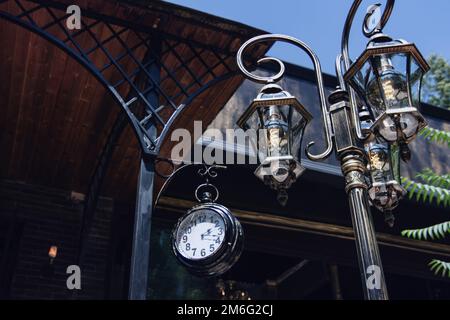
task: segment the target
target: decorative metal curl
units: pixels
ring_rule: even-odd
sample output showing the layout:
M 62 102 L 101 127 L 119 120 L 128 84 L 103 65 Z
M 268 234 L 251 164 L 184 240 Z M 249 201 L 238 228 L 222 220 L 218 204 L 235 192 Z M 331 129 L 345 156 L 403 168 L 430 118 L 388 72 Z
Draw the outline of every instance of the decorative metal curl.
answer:
M 378 3 L 367 8 L 366 16 L 364 18 L 362 27 L 362 31 L 365 36 L 369 38 L 382 30 L 381 23 L 381 14 L 380 16 L 376 26 L 371 29 L 368 27 L 369 19 L 371 19 L 374 15 L 375 14 L 379 14 L 381 5 L 382 4 Z
M 209 188 L 213 190 L 215 194 L 215 198 L 211 198 L 211 202 L 216 202 L 219 196 L 219 192 L 217 188 L 212 184 L 209 182 L 209 178 L 215 178 L 219 175 L 215 169 L 220 168 L 224 169 L 227 166 L 215 165 L 211 165 L 203 164 L 203 167 L 198 170 L 197 172 L 201 177 L 205 178 L 205 183 L 202 184 L 197 187 L 194 193 L 195 197 L 197 201 L 202 202 L 201 198 L 198 194 L 201 189 Z
M 347 17 L 346 20 L 343 31 L 341 43 L 341 49 L 345 67 L 344 73 L 348 70 L 350 66 L 349 45 L 349 41 L 350 33 L 354 18 L 363 0 L 354 0 Z M 382 30 L 387 23 L 392 13 L 395 2 L 395 0 L 387 0 L 385 9 L 384 9 L 379 26 Z M 379 6 L 380 4 L 375 5 Z M 374 6 L 368 7 L 370 8 Z M 367 13 L 366 16 L 367 19 Z
M 215 194 L 215 195 L 213 198 L 212 196 L 210 202 L 215 202 L 218 200 L 219 196 L 219 192 L 217 188 L 217 187 L 210 183 L 206 183 L 199 185 L 196 189 L 194 193 L 195 197 L 198 202 L 202 202 L 202 197 L 199 197 L 199 193 L 201 189 L 213 190 Z
M 314 141 L 309 143 L 306 149 L 306 154 L 309 159 L 314 160 L 320 160 L 324 159 L 330 155 L 333 149 L 332 140 L 332 129 L 326 99 L 320 62 L 317 56 L 310 47 L 300 40 L 290 36 L 278 34 L 267 34 L 254 37 L 244 43 L 240 48 L 237 54 L 237 64 L 240 70 L 245 77 L 255 82 L 266 84 L 278 81 L 283 77 L 285 69 L 284 64 L 278 59 L 272 57 L 268 57 L 258 60 L 258 63 L 271 61 L 275 61 L 280 67 L 280 71 L 275 76 L 258 76 L 253 74 L 247 70 L 243 62 L 243 53 L 251 46 L 263 42 L 280 41 L 292 44 L 301 49 L 307 54 L 313 63 L 316 77 L 319 97 L 321 105 L 322 116 L 323 120 L 327 146 L 325 151 L 315 156 L 308 151 L 314 145 Z
M 263 63 L 272 62 L 277 63 L 280 69 L 278 73 L 272 76 L 258 76 L 253 74 L 247 70 L 243 62 L 242 56 L 245 50 L 250 46 L 260 42 L 266 41 L 267 40 L 254 41 L 254 37 L 243 44 L 240 48 L 237 54 L 237 64 L 239 68 L 246 78 L 255 82 L 265 84 L 273 83 L 277 82 L 283 78 L 285 70 L 285 66 L 283 62 L 277 58 L 271 57 L 265 57 L 258 60 L 257 63 L 259 65 Z
M 155 171 L 157 174 L 165 179 L 165 181 L 158 194 L 154 205 L 156 207 L 159 201 L 163 194 L 170 184 L 174 177 L 178 175 L 182 171 L 193 166 L 203 165 L 197 172 L 200 176 L 206 176 L 206 184 L 210 184 L 209 182 L 209 178 L 213 178 L 217 177 L 217 173 L 214 169 L 220 168 L 225 170 L 226 166 L 216 165 L 212 165 L 210 166 L 205 164 L 193 163 L 186 163 L 175 160 L 162 158 L 157 158 L 157 161 L 169 162 L 174 169 L 170 175 L 163 175 Z
M 354 0 L 352 5 L 347 16 L 342 35 L 341 44 L 341 52 L 343 60 L 344 66 L 343 74 L 350 68 L 351 62 L 349 54 L 349 41 L 350 33 L 354 18 L 363 0 Z M 355 128 L 357 136 L 360 140 L 364 140 L 368 137 L 362 133 L 361 126 L 359 120 L 359 114 L 357 105 L 356 100 L 356 95 L 353 89 L 349 87 L 349 92 L 352 115 L 353 121 Z M 392 13 L 395 2 L 395 0 L 387 0 L 385 9 L 384 10 L 378 27 L 382 30 L 387 23 Z M 364 23 L 368 17 L 369 13 L 367 13 Z M 374 8 L 372 5 L 369 9 Z
M 206 177 L 207 181 L 209 176 L 211 178 L 216 178 L 218 174 L 214 169 L 221 168 L 226 168 L 225 166 L 215 165 L 208 165 L 204 164 L 202 168 L 201 168 L 197 171 L 200 176 L 205 177 Z

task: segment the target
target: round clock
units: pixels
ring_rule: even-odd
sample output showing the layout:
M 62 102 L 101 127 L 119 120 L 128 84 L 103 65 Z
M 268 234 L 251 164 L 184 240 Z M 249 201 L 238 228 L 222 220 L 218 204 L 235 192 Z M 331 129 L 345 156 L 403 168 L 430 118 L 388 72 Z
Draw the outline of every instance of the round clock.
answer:
M 184 216 L 180 218 L 173 232 L 173 240 L 172 247 L 177 258 L 190 272 L 200 276 L 215 276 L 220 275 L 229 270 L 238 259 L 243 249 L 243 232 L 240 223 L 226 207 L 212 202 L 203 203 L 190 209 Z

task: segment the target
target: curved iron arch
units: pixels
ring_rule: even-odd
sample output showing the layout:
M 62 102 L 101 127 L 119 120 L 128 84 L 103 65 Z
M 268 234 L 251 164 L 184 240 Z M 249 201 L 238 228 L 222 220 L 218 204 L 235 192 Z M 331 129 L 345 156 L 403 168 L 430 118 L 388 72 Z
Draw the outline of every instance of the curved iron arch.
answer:
M 168 125 L 164 127 L 163 131 L 161 132 L 160 137 L 161 144 L 163 143 L 167 135 L 170 131 L 172 125 L 175 120 L 180 116 L 181 116 L 184 111 L 189 108 L 192 102 L 200 95 L 216 85 L 235 76 L 239 75 L 239 71 L 233 71 L 235 72 L 230 72 L 218 77 L 213 79 L 209 83 L 198 90 L 185 100 L 172 115 L 168 121 Z
M 125 26 L 121 31 L 117 32 L 111 27 L 118 25 L 95 18 L 91 18 L 89 12 L 85 12 L 90 19 L 97 19 L 90 25 L 83 24 L 83 28 L 72 35 L 60 23 L 70 16 L 64 12 L 63 17 L 57 17 L 55 10 L 61 11 L 61 7 L 45 1 L 40 2 L 21 0 L 17 0 L 16 3 L 21 12 L 16 15 L 0 10 L 0 19 L 5 19 L 40 36 L 62 50 L 86 69 L 99 81 L 126 115 L 140 144 L 142 155 L 154 157 L 158 155 L 162 144 L 174 121 L 191 103 L 196 97 L 214 85 L 237 74 L 227 63 L 226 60 L 234 57 L 234 53 L 215 52 L 209 47 L 199 48 L 196 42 L 191 43 L 187 40 L 174 38 L 162 39 L 167 47 L 166 51 L 175 55 L 180 63 L 177 70 L 169 70 L 161 60 L 158 65 L 167 72 L 166 79 L 172 79 L 180 93 L 173 97 L 169 96 L 152 77 L 147 69 L 148 63 L 137 60 L 132 51 L 137 48 L 129 48 L 119 36 L 125 31 L 133 31 L 139 38 L 139 44 L 148 52 L 154 55 L 148 41 L 155 36 L 155 31 L 150 29 L 145 38 L 141 38 L 140 31 Z M 101 23 L 111 30 L 113 40 L 119 41 L 124 48 L 126 52 L 115 59 L 103 46 L 105 41 L 97 39 L 91 28 Z M 96 50 L 102 50 L 109 59 L 108 64 L 99 69 L 87 56 Z M 84 32 L 88 33 L 95 42 L 96 46 L 87 50 L 81 47 L 74 38 Z M 181 68 L 185 68 L 194 80 L 184 88 L 173 74 Z M 43 26 L 38 24 L 30 14 L 44 9 L 54 20 Z M 138 67 L 129 76 L 122 68 L 117 61 L 128 55 Z M 123 78 L 115 84 L 111 83 L 101 73 L 113 65 Z M 165 98 L 168 105 L 153 106 L 145 95 L 152 91 Z M 201 76 L 197 76 L 185 65 L 195 60 L 199 61 L 207 70 Z M 175 48 L 181 44 L 188 46 L 193 54 L 187 58 L 178 55 Z M 116 87 L 126 82 L 130 87 L 130 99 L 122 97 Z M 46 28 L 57 26 L 67 35 L 65 41 L 47 31 Z M 212 52 L 219 62 L 209 66 L 201 56 L 205 52 Z M 145 115 L 141 117 L 137 116 L 137 111 L 133 112 L 130 106 L 138 104 L 137 101 L 144 105 Z M 142 74 L 149 84 L 142 89 L 131 79 L 136 77 Z M 161 111 L 172 107 L 173 112 L 166 122 L 160 116 Z M 162 130 L 156 137 L 149 133 L 150 129 L 158 124 L 162 126 Z M 224 66 L 228 72 L 218 76 L 214 73 L 214 69 L 219 66 Z M 24 2 L 35 4 L 35 7 L 27 10 L 23 4 Z M 181 104 L 177 105 L 173 100 L 181 98 L 181 96 L 186 96 Z M 207 75 L 213 75 L 212 79 L 208 81 L 202 81 Z M 194 92 L 189 92 L 195 85 L 201 87 Z M 65 43 L 70 41 L 77 50 L 70 47 Z M 157 62 L 160 57 L 151 58 L 152 63 Z
M 112 96 L 119 106 L 126 104 L 124 100 L 118 92 L 113 88 L 109 85 L 105 78 L 101 76 L 96 68 L 83 59 L 79 59 L 79 56 L 72 49 L 67 46 L 60 40 L 47 33 L 44 32 L 36 26 L 28 24 L 12 16 L 0 11 L 0 18 L 10 21 L 36 34 L 55 45 L 60 49 L 67 53 L 71 57 L 79 63 L 91 73 L 105 88 Z M 136 130 L 135 126 L 131 117 L 128 114 L 129 121 L 131 121 L 132 126 L 134 130 Z

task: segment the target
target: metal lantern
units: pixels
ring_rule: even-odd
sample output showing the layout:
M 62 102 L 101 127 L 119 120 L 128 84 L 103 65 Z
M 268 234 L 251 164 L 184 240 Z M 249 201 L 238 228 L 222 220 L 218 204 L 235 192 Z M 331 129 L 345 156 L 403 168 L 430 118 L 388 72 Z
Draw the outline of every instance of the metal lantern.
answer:
M 399 182 L 400 178 L 400 155 L 398 144 L 389 144 L 385 142 L 373 141 L 366 144 L 366 150 L 368 157 L 368 169 L 370 176 L 370 187 L 368 192 L 371 203 L 382 212 L 390 214 L 390 211 L 394 209 L 398 206 L 399 202 L 406 192 Z
M 280 204 L 285 205 L 287 201 L 287 190 L 298 177 L 303 173 L 304 169 L 300 163 L 300 149 L 304 130 L 308 122 L 312 119 L 312 115 L 304 108 L 296 98 L 276 84 L 269 84 L 264 86 L 256 98 L 245 112 L 240 118 L 236 124 L 243 129 L 253 129 L 257 130 L 257 136 L 256 149 L 259 155 L 261 164 L 255 171 L 255 175 L 270 187 L 278 192 L 278 200 Z
M 420 129 L 426 126 L 426 121 L 417 109 L 420 103 L 420 91 L 423 74 L 429 70 L 429 66 L 414 44 L 401 40 L 392 40 L 388 35 L 377 33 L 371 37 L 366 49 L 363 53 L 349 69 L 343 77 L 357 91 L 360 97 L 364 99 L 373 117 L 374 121 L 370 129 L 377 137 L 381 137 L 389 143 L 398 142 L 404 144 L 412 140 Z

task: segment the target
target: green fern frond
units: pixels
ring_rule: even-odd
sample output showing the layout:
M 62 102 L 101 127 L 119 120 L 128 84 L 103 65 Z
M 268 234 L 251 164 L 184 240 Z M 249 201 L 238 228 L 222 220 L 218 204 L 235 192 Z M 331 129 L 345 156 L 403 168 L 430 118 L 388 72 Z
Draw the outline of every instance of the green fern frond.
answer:
M 414 181 L 404 177 L 402 177 L 401 180 L 402 184 L 407 192 L 409 199 L 413 199 L 414 196 L 417 202 L 424 202 L 428 201 L 430 204 L 434 201 L 439 205 L 446 207 L 450 206 L 450 190 L 445 188 L 438 187 Z
M 418 240 L 428 240 L 428 238 L 433 240 L 438 239 L 442 239 L 446 237 L 446 235 L 450 233 L 450 221 L 445 222 L 436 225 L 421 229 L 403 230 L 400 235 L 410 238 Z
M 426 127 L 419 132 L 419 136 L 420 136 L 432 142 L 440 143 L 441 144 L 446 144 L 450 149 L 450 132 L 440 130 L 429 127 Z
M 438 175 L 430 169 L 428 168 L 417 174 L 415 178 L 420 179 L 426 183 L 426 184 L 441 188 L 449 189 L 450 187 L 450 175 L 448 174 L 442 175 Z
M 450 278 L 450 263 L 435 259 L 433 259 L 428 265 L 430 266 L 430 270 L 435 272 L 433 273 L 438 276 L 439 272 L 442 277 L 446 276 Z

